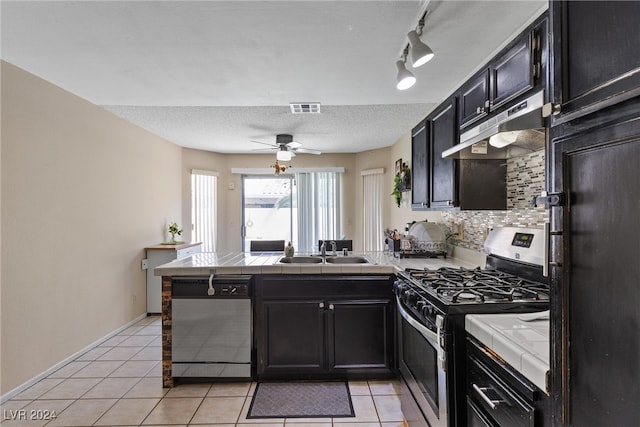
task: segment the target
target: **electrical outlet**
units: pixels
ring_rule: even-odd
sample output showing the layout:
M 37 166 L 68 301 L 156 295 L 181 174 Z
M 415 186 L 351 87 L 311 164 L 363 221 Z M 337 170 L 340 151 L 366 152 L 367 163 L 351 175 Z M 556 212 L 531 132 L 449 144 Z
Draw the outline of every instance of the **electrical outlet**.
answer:
M 461 223 L 459 224 L 458 225 L 458 239 L 460 240 L 464 240 L 464 225 L 465 224 Z
M 148 268 L 148 259 L 143 259 L 141 263 L 141 266 L 142 270 L 147 270 Z

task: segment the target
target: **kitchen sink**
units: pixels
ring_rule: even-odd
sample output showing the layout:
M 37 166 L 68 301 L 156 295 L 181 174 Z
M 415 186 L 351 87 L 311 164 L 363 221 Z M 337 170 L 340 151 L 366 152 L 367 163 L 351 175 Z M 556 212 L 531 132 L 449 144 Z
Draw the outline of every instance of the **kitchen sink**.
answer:
M 305 263 L 316 264 L 321 263 L 323 262 L 322 258 L 310 256 L 296 256 L 292 257 L 283 257 L 278 261 L 281 263 Z
M 371 262 L 367 258 L 360 256 L 332 256 L 326 258 L 326 263 L 339 264 L 367 264 Z
M 369 259 L 363 256 L 327 256 L 324 261 L 328 264 L 367 264 L 372 263 Z M 323 263 L 323 258 L 318 255 L 312 255 L 308 256 L 281 257 L 278 261 L 278 263 L 295 264 L 319 264 Z

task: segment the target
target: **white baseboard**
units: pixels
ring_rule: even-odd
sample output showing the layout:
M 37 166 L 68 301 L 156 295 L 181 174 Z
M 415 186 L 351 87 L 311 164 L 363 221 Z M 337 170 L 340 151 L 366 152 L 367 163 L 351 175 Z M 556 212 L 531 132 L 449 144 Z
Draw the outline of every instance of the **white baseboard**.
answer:
M 4 403 L 25 390 L 39 381 L 47 377 L 65 365 L 73 361 L 80 356 L 126 329 L 143 319 L 147 317 L 147 314 L 145 313 L 131 321 L 114 331 L 113 331 L 79 351 L 66 358 L 50 368 L 10 391 L 1 396 L 0 397 L 0 403 Z

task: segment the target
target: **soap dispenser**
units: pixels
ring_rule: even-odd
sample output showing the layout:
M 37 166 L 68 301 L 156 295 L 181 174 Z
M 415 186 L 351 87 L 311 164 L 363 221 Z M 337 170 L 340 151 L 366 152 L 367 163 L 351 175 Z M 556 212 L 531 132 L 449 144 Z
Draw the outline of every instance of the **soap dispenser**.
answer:
M 285 256 L 289 257 L 293 257 L 294 255 L 294 247 L 293 247 L 291 242 L 289 241 L 287 246 L 285 248 Z

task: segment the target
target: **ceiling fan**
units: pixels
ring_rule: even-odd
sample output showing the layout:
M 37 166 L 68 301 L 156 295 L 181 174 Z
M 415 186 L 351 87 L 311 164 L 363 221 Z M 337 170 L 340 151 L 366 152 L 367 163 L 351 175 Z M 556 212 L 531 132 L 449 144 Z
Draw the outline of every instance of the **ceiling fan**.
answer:
M 253 140 L 251 142 L 257 143 L 269 146 L 273 148 L 265 149 L 259 149 L 253 151 L 271 151 L 276 150 L 276 158 L 280 161 L 287 161 L 289 160 L 298 153 L 321 155 L 321 151 L 312 149 L 308 149 L 302 148 L 302 144 L 293 140 L 292 134 L 278 134 L 276 137 L 276 144 L 267 143 Z

